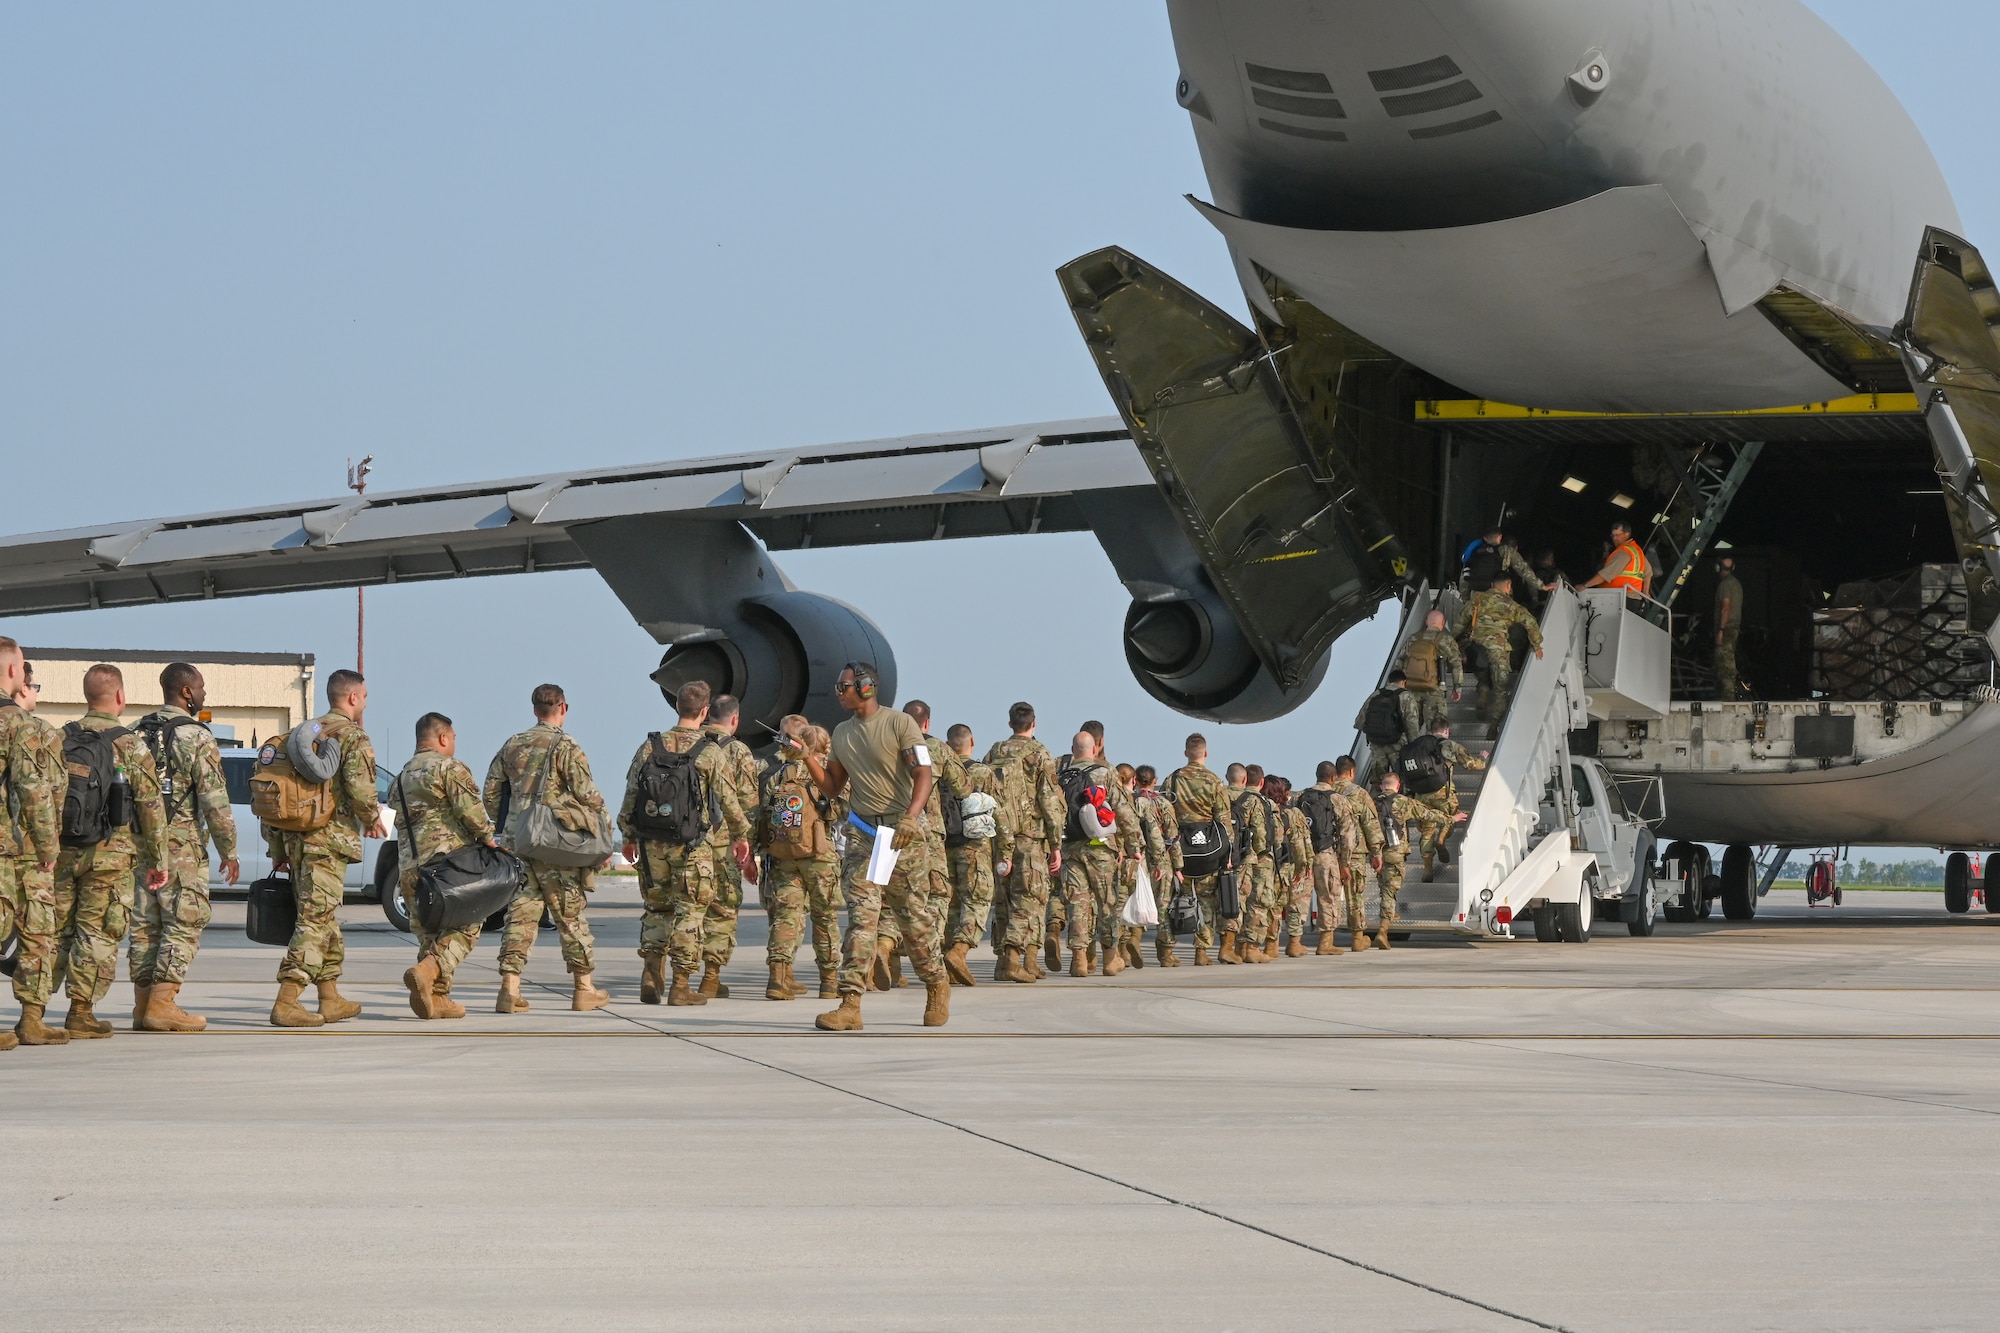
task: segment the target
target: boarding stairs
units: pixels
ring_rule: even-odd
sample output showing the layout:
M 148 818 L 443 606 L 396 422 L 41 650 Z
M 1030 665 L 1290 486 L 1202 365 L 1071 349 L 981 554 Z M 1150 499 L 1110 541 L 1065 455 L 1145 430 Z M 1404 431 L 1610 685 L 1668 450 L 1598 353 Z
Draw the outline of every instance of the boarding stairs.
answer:
M 1453 739 L 1473 754 L 1490 751 L 1487 769 L 1454 774 L 1460 808 L 1470 816 L 1446 840 L 1451 862 L 1436 864 L 1428 881 L 1413 841 L 1398 902 L 1398 930 L 1509 935 L 1509 921 L 1526 918 L 1530 905 L 1560 894 L 1559 881 L 1578 875 L 1570 833 L 1576 809 L 1571 791 L 1570 733 L 1592 720 L 1654 718 L 1667 712 L 1670 632 L 1627 608 L 1622 592 L 1600 588 L 1580 592 L 1563 584 L 1552 594 L 1540 620 L 1545 656 L 1528 655 L 1516 677 L 1512 705 L 1498 724 L 1478 719 L 1476 686 L 1469 674 L 1462 700 L 1448 705 Z M 1414 590 L 1380 679 L 1385 682 L 1430 609 L 1442 610 L 1450 624 L 1463 600 L 1458 588 Z M 1368 887 L 1371 916 L 1379 920 L 1379 881 L 1372 873 Z M 1354 754 L 1359 766 L 1370 754 L 1365 737 L 1357 736 Z

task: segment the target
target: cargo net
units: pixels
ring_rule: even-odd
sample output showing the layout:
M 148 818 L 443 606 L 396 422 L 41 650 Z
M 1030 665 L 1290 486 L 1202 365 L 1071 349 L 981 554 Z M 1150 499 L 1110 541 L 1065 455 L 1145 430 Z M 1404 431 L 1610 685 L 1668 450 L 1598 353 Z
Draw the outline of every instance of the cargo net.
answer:
M 1892 578 L 1841 585 L 1830 606 L 1814 614 L 1814 645 L 1811 684 L 1816 695 L 1841 700 L 1909 701 L 1965 699 L 1977 695 L 1992 679 L 1993 660 L 1984 636 L 1969 624 L 1965 573 L 1956 565 L 1926 565 Z

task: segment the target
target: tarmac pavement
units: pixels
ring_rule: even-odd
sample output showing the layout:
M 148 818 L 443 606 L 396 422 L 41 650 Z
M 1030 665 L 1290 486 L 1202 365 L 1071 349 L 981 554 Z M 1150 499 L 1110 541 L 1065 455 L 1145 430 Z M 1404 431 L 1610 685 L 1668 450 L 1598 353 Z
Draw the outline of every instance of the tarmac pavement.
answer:
M 100 1011 L 122 1022 L 116 1039 L 0 1054 L 0 1328 L 613 1328 L 1850 1329 L 1990 1327 L 2000 1285 L 1984 1264 L 2000 1240 L 1985 1134 L 2000 1127 L 2000 916 L 1947 917 L 1939 895 L 1850 892 L 1843 908 L 1806 910 L 1800 892 L 1773 892 L 1756 922 L 1665 925 L 1649 940 L 1601 924 L 1589 945 L 1433 943 L 1243 968 L 1148 967 L 1116 977 L 957 989 L 949 1027 L 921 1028 L 921 987 L 866 998 L 864 1033 L 812 1031 L 825 1002 L 763 1000 L 763 916 L 746 908 L 727 999 L 693 1010 L 638 1005 L 637 892 L 614 881 L 592 907 L 611 1008 L 573 1015 L 553 933 L 536 946 L 524 1016 L 494 1015 L 496 944 L 485 940 L 458 976 L 464 1021 L 419 1023 L 398 980 L 414 949 L 370 907 L 348 907 L 346 992 L 368 1007 L 360 1020 L 316 1031 L 267 1026 L 279 952 L 244 939 L 241 905 L 220 905 L 182 1004 L 212 1019 L 202 1036 L 128 1034 L 123 981 Z

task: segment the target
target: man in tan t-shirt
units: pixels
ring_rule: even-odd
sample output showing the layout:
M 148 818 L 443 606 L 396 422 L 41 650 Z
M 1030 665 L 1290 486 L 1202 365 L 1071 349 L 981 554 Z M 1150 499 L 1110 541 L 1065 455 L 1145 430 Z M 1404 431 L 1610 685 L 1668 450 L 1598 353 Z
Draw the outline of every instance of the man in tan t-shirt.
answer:
M 932 761 L 917 723 L 905 713 L 881 705 L 877 672 L 865 661 L 844 666 L 836 683 L 836 694 L 850 715 L 834 731 L 823 788 L 830 797 L 845 797 L 849 812 L 842 871 L 850 917 L 839 983 L 840 1007 L 816 1018 L 817 1028 L 841 1032 L 862 1028 L 861 999 L 875 955 L 880 917 L 885 910 L 895 918 L 904 948 L 928 990 L 923 1024 L 941 1027 L 948 1019 L 949 983 L 941 961 L 939 920 L 930 895 L 925 812 L 933 783 Z M 894 829 L 892 846 L 900 853 L 886 886 L 869 882 L 868 870 L 878 827 Z

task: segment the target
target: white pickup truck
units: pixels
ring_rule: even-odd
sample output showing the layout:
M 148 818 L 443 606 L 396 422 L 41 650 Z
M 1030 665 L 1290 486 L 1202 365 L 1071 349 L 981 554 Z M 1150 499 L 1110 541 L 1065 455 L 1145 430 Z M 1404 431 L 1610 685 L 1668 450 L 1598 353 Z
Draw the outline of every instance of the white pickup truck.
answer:
M 257 762 L 257 752 L 246 748 L 224 748 L 221 753 L 224 774 L 239 836 L 240 877 L 234 889 L 224 883 L 214 851 L 210 849 L 210 896 L 220 900 L 245 898 L 249 884 L 271 874 L 272 867 L 255 816 L 251 813 L 249 782 Z M 385 840 L 363 838 L 363 860 L 347 868 L 344 899 L 349 902 L 376 902 L 382 906 L 386 919 L 398 930 L 410 930 L 409 917 L 397 891 L 397 856 L 393 828 L 394 813 L 386 804 L 392 773 L 377 765 L 377 796 L 384 801 L 384 817 L 392 836 Z
M 1616 915 L 1634 936 L 1651 936 L 1662 909 L 1678 903 L 1685 892 L 1678 865 L 1661 866 L 1654 832 L 1665 816 L 1663 789 L 1656 778 L 1616 778 L 1595 758 L 1573 758 L 1569 769 L 1574 806 L 1570 823 L 1579 848 L 1596 856 L 1597 871 L 1592 888 L 1591 914 Z

